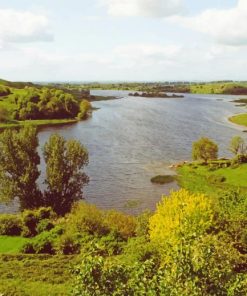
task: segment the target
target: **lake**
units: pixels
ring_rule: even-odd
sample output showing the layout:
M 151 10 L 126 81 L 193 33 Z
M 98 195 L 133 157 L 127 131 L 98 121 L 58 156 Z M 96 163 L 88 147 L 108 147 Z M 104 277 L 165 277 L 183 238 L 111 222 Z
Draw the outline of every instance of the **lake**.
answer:
M 90 178 L 90 182 L 84 191 L 84 197 L 89 202 L 106 209 L 113 208 L 135 214 L 147 208 L 153 210 L 163 194 L 168 194 L 170 190 L 179 188 L 176 183 L 164 185 L 155 185 L 150 182 L 150 178 L 159 174 L 170 174 L 175 172 L 169 170 L 168 166 L 173 163 L 191 159 L 191 148 L 194 141 L 203 136 L 209 137 L 219 143 L 220 156 L 230 156 L 228 149 L 230 139 L 238 134 L 247 140 L 247 134 L 242 132 L 243 128 L 228 122 L 227 118 L 233 114 L 244 112 L 243 108 L 237 107 L 230 101 L 237 96 L 205 95 L 198 95 L 186 94 L 184 98 L 171 99 L 165 98 L 151 98 L 129 97 L 127 91 L 92 91 L 91 94 L 96 95 L 122 96 L 120 100 L 93 102 L 93 106 L 100 109 L 93 112 L 92 118 L 75 124 L 59 127 L 45 128 L 39 132 L 39 139 L 41 147 L 53 132 L 61 133 L 66 139 L 75 138 L 85 145 L 89 153 L 89 164 L 86 171 Z M 6 207 L 2 206 L 1 211 L 7 211 Z M 41 169 L 43 172 L 44 166 L 42 161 Z

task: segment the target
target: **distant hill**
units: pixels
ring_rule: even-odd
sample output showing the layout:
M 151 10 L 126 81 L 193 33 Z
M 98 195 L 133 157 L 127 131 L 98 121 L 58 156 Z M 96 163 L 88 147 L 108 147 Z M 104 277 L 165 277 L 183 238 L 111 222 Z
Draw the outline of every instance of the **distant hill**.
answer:
M 10 87 L 19 88 L 19 89 L 24 88 L 27 86 L 40 88 L 42 86 L 33 83 L 31 82 L 13 82 L 2 79 L 0 79 L 0 85 L 2 85 Z

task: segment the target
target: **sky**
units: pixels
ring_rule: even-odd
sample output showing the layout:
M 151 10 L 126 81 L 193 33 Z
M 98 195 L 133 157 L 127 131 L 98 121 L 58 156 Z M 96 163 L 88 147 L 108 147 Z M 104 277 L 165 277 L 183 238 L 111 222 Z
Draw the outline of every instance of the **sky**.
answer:
M 226 79 L 239 80 L 247 80 L 247 0 L 91 0 L 0 0 L 0 78 L 15 81 L 121 81 L 222 80 Z

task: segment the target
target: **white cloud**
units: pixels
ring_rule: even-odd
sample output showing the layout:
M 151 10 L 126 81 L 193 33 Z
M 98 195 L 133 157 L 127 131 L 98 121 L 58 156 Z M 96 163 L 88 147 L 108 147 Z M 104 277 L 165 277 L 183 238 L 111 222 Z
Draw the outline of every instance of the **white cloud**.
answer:
M 233 8 L 229 9 L 211 9 L 205 11 L 199 15 L 192 17 L 175 17 L 174 20 L 179 22 L 184 25 L 197 31 L 207 34 L 215 39 L 219 43 L 229 45 L 247 45 L 247 0 L 239 0 L 237 6 Z
M 183 9 L 183 0 L 100 0 L 107 8 L 108 13 L 113 16 L 133 16 L 162 17 L 166 17 L 179 14 Z
M 0 43 L 23 42 L 46 41 L 52 41 L 53 37 L 49 29 L 49 22 L 46 16 L 39 14 L 34 13 L 27 11 L 17 11 L 9 9 L 0 9 Z

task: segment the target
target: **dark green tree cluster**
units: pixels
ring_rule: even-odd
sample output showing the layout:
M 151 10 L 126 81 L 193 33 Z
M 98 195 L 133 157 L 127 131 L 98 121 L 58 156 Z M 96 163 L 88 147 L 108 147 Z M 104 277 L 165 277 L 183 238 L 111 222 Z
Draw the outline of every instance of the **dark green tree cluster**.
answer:
M 82 170 L 84 166 L 88 164 L 88 154 L 86 150 L 78 141 L 74 140 L 65 141 L 65 139 L 57 134 L 52 135 L 44 148 L 44 156 L 46 164 L 46 180 L 45 178 L 46 189 L 43 194 L 40 190 L 37 183 L 40 173 L 38 166 L 40 163 L 40 157 L 37 150 L 38 146 L 38 141 L 36 129 L 30 126 L 27 126 L 19 131 L 7 129 L 0 136 L 0 189 L 1 199 L 8 201 L 18 197 L 20 202 L 21 209 L 31 209 L 43 206 L 51 206 L 57 214 L 63 215 L 70 210 L 73 203 L 81 198 L 83 193 L 83 185 L 88 183 L 88 178 Z
M 1 85 L 0 86 L 0 96 L 6 96 L 10 94 L 11 92 L 9 88 L 5 86 Z
M 39 119 L 58 119 L 75 118 L 80 110 L 79 106 L 79 102 L 70 94 L 66 93 L 61 90 L 51 89 L 47 88 L 37 89 L 33 87 L 27 87 L 22 94 L 15 94 L 13 97 L 13 101 L 17 106 L 16 110 L 14 114 L 14 119 L 20 120 Z

